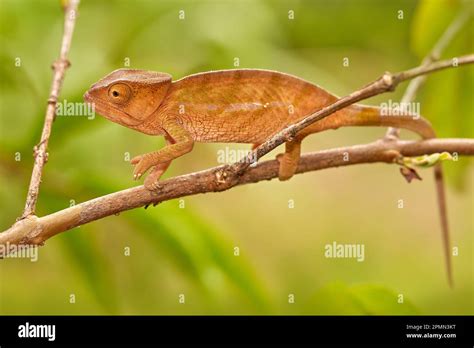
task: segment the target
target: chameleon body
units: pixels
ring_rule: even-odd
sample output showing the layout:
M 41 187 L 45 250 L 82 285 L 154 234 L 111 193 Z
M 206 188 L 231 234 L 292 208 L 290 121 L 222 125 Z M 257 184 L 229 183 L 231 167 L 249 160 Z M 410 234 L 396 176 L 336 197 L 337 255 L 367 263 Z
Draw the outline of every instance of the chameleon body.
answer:
M 107 119 L 146 134 L 164 136 L 168 145 L 160 150 L 135 157 L 130 162 L 135 165 L 134 178 L 138 180 L 148 169 L 153 168 L 145 181 L 145 187 L 151 190 L 156 189 L 158 180 L 174 159 L 191 151 L 195 142 L 224 142 L 249 143 L 256 147 L 277 132 L 336 101 L 337 97 L 316 85 L 294 76 L 274 71 L 250 69 L 216 71 L 194 74 L 173 82 L 169 74 L 144 70 L 120 69 L 111 73 L 93 85 L 84 96 L 85 101 L 95 103 L 95 109 Z M 292 177 L 296 170 L 300 156 L 301 141 L 310 134 L 346 126 L 376 126 L 404 128 L 415 132 L 424 138 L 434 138 L 435 134 L 429 122 L 421 117 L 383 115 L 380 108 L 355 104 L 342 109 L 302 130 L 292 141 L 286 142 L 285 152 L 277 156 L 279 163 L 279 180 L 286 180 Z M 450 251 L 444 194 L 440 166 L 435 169 L 438 190 L 439 204 L 443 230 L 444 248 L 449 279 L 451 284 Z
M 297 77 L 275 71 L 247 69 L 216 71 L 194 74 L 173 82 L 171 76 L 165 73 L 127 69 L 119 69 L 106 76 L 91 87 L 84 97 L 86 101 L 94 103 L 97 111 L 109 120 L 150 135 L 164 135 L 169 145 L 160 150 L 135 157 L 130 162 L 135 165 L 134 178 L 139 178 L 149 169 L 154 168 L 145 181 L 145 186 L 153 190 L 157 181 L 167 168 L 172 160 L 192 150 L 194 142 L 249 143 L 258 146 L 273 134 L 336 101 L 337 97 L 318 86 Z M 403 116 L 382 116 L 379 108 L 355 104 L 340 110 L 303 130 L 291 141 L 286 143 L 286 152 L 278 157 L 280 162 L 279 179 L 284 180 L 291 178 L 295 172 L 300 155 L 301 142 L 307 135 L 344 126 L 391 126 L 409 129 L 418 133 L 425 139 L 436 136 L 426 119 Z

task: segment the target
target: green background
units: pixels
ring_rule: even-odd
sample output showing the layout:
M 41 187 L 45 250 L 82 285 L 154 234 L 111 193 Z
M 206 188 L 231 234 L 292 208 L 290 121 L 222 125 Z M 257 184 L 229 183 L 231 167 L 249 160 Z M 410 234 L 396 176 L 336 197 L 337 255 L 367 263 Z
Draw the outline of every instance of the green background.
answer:
M 299 175 L 288 182 L 273 181 L 239 187 L 224 193 L 207 194 L 170 201 L 153 208 L 134 210 L 97 221 L 52 238 L 39 251 L 38 263 L 25 259 L 5 259 L 0 261 L 0 314 L 473 314 L 473 171 L 470 159 L 462 158 L 456 162 L 444 162 L 449 182 L 447 194 L 453 245 L 460 249 L 454 260 L 455 289 L 450 289 L 446 280 L 432 174 L 430 169 L 419 171 L 424 180 L 406 184 L 395 165 L 375 164 L 354 166 Z M 81 3 L 70 54 L 72 65 L 67 72 L 60 100 L 80 102 L 89 85 L 130 59 L 130 67 L 168 72 L 177 79 L 200 71 L 234 68 L 234 58 L 238 56 L 241 68 L 265 68 L 290 73 L 312 81 L 338 95 L 344 95 L 368 83 L 387 70 L 394 72 L 417 66 L 455 16 L 474 6 L 472 1 L 229 1 L 85 1 Z M 58 56 L 63 19 L 59 1 L 0 1 L 0 111 L 0 231 L 8 228 L 21 213 L 32 167 L 32 148 L 39 140 L 52 75 L 50 65 Z M 133 186 L 131 165 L 125 160 L 126 152 L 133 156 L 164 146 L 163 140 L 134 132 L 97 116 L 93 121 L 82 117 L 58 117 L 54 124 L 37 212 L 41 216 L 99 196 Z M 419 96 L 422 114 L 432 122 L 440 137 L 473 137 L 473 67 L 464 67 L 431 75 Z M 385 129 L 348 128 L 308 137 L 302 151 L 308 151 L 368 142 L 383 136 Z M 219 148 L 248 149 L 248 145 L 224 144 L 197 144 L 191 153 L 174 161 L 165 178 L 215 166 Z M 365 261 L 324 258 L 324 246 L 333 242 L 365 244 Z M 446 50 L 443 58 L 473 52 L 472 19 Z M 399 101 L 407 84 L 402 84 L 396 92 L 365 101 L 375 106 L 389 99 Z M 404 209 L 397 209 L 398 199 L 404 199 Z M 404 304 L 397 303 L 398 294 L 404 295 Z M 185 11 L 185 20 L 178 19 L 180 9 Z M 349 58 L 349 67 L 342 66 L 344 56 Z M 180 293 L 185 295 L 185 304 L 178 303 Z M 15 67 L 15 58 L 21 58 L 21 67 Z M 234 256 L 234 247 L 240 248 L 240 256 Z M 288 301 L 289 294 L 294 294 L 294 304 Z M 289 11 L 294 11 L 294 20 L 288 18 Z M 281 148 L 266 156 L 271 159 Z M 123 255 L 128 246 L 132 255 Z M 71 293 L 77 302 L 69 303 Z

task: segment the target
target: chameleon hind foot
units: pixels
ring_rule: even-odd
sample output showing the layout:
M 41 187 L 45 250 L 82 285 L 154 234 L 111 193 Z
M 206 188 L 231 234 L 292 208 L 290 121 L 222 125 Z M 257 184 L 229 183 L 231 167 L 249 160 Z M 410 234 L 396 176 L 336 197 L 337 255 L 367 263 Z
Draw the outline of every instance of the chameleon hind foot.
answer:
M 292 141 L 285 142 L 285 154 L 280 154 L 276 157 L 279 162 L 279 180 L 284 181 L 288 180 L 295 174 L 298 164 L 300 157 L 301 146 L 301 142 L 302 138 L 300 139 L 296 139 Z
M 297 162 L 293 161 L 286 153 L 284 154 L 279 154 L 275 157 L 279 162 L 279 171 L 278 176 L 280 181 L 284 181 L 288 180 L 293 176 L 296 171 L 297 166 Z

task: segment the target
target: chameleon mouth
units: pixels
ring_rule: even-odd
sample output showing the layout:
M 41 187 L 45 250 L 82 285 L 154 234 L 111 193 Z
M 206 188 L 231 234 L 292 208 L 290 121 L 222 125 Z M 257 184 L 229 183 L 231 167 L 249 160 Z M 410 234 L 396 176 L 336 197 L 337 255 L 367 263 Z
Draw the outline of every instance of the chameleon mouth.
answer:
M 102 101 L 102 100 L 91 97 L 87 91 L 83 97 L 86 103 L 94 105 L 94 110 L 107 119 L 113 122 L 121 124 L 125 126 L 135 126 L 141 123 L 143 121 L 137 120 L 132 117 L 127 113 L 117 108 L 109 103 Z

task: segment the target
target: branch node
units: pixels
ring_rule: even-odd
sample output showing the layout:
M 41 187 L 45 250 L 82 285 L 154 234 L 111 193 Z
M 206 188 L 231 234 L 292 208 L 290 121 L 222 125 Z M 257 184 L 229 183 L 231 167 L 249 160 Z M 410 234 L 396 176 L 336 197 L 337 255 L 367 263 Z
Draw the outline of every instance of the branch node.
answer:
M 283 138 L 285 141 L 286 142 L 290 142 L 294 140 L 296 136 L 296 129 L 293 127 L 286 129 L 283 134 Z
M 397 76 L 387 71 L 386 71 L 381 78 L 382 83 L 383 85 L 383 89 L 387 91 L 394 91 L 397 85 L 398 85 L 398 81 Z
M 399 138 L 399 130 L 395 128 L 390 128 L 391 131 L 386 133 L 386 134 L 382 139 L 383 142 L 388 143 L 392 143 L 396 142 Z
M 57 102 L 57 96 L 53 95 L 55 96 L 51 95 L 47 100 L 47 104 L 51 105 L 55 105 Z
M 71 65 L 70 61 L 68 59 L 64 58 L 60 58 L 56 60 L 55 60 L 51 66 L 52 69 L 55 70 L 63 69 L 64 70 L 70 67 Z
M 385 151 L 385 154 L 390 158 L 391 156 L 391 162 L 398 164 L 399 164 L 403 163 L 401 161 L 403 157 L 399 151 L 394 149 L 390 149 L 390 150 Z
M 224 191 L 238 184 L 245 170 L 240 170 L 238 167 L 236 171 L 233 166 L 227 166 L 214 172 L 215 180 L 215 191 Z
M 218 184 L 222 184 L 226 183 L 228 176 L 227 172 L 225 169 L 223 170 L 216 171 L 215 175 L 216 179 L 216 183 Z

